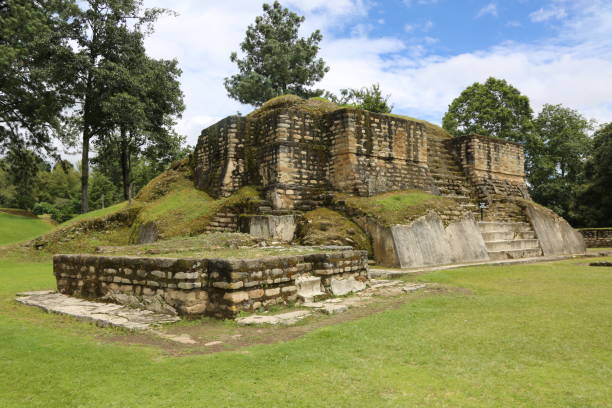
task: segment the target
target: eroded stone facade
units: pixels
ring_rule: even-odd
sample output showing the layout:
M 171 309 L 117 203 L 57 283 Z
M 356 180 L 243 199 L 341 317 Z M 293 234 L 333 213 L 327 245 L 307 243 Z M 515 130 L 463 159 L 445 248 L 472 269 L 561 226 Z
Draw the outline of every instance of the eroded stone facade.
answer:
M 439 187 L 441 178 L 449 177 L 444 187 L 462 191 L 476 199 L 493 196 L 528 197 L 525 181 L 523 147 L 518 144 L 493 138 L 474 135 L 452 140 L 428 133 L 427 127 L 418 121 L 353 109 L 343 109 L 321 115 L 290 108 L 281 108 L 246 117 L 236 116 L 229 117 L 203 131 L 196 148 L 194 169 L 197 187 L 217 197 L 228 195 L 245 185 L 261 186 L 274 210 L 308 210 L 321 206 L 329 192 L 336 191 L 363 196 L 369 196 L 390 191 L 416 189 L 437 194 L 444 194 Z M 460 166 L 460 174 L 445 174 L 445 169 Z M 435 145 L 435 155 L 430 154 L 430 145 Z

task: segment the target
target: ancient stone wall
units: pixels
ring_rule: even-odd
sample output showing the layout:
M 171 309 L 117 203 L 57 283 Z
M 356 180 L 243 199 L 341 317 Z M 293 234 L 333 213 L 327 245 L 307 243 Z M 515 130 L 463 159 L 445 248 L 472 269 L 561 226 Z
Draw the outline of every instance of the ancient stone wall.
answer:
M 524 166 L 525 162 L 524 149 L 520 144 L 486 136 L 476 135 L 471 135 L 454 139 L 455 153 L 468 179 L 475 188 L 480 199 L 496 196 L 501 196 L 529 198 L 525 182 L 525 175 Z
M 321 204 L 322 193 L 329 190 L 329 184 L 327 180 L 327 166 L 329 159 L 329 140 L 322 128 L 319 117 L 311 113 L 288 109 L 278 109 L 249 120 L 250 124 L 247 138 L 250 151 L 248 169 L 250 173 L 258 173 L 260 177 L 248 180 L 252 184 L 262 185 L 268 198 L 275 209 L 309 209 Z
M 194 151 L 194 172 L 196 187 L 207 192 L 216 197 L 228 196 L 245 184 L 244 176 L 245 156 L 244 152 L 245 118 L 238 116 L 230 116 L 203 130 Z
M 344 109 L 329 114 L 327 118 L 328 127 L 331 138 L 331 149 L 332 155 L 329 167 L 329 176 L 332 186 L 338 191 L 367 196 L 395 190 L 416 189 L 433 192 L 434 187 L 427 165 L 427 140 L 423 125 L 416 122 L 360 110 Z
M 93 255 L 55 255 L 53 260 L 59 293 L 94 299 L 102 298 L 161 311 L 174 311 L 183 315 L 209 315 L 219 317 L 232 317 L 241 311 L 253 311 L 266 306 L 296 301 L 298 289 L 295 280 L 306 277 L 320 279 L 320 292 L 332 294 L 334 283 L 348 279 L 366 281 L 368 276 L 367 251 L 337 251 L 326 253 L 265 258 L 248 260 L 216 259 L 191 259 L 101 256 Z
M 310 210 L 323 205 L 330 190 L 366 196 L 392 191 L 414 189 L 440 194 L 440 181 L 433 177 L 429 166 L 433 164 L 438 179 L 453 171 L 453 183 L 457 184 L 465 172 L 468 186 L 461 184 L 462 190 L 473 190 L 478 198 L 487 200 L 495 196 L 528 198 L 525 182 L 523 147 L 517 144 L 493 138 L 474 135 L 455 139 L 444 143 L 429 138 L 424 125 L 416 121 L 354 109 L 340 109 L 324 115 L 293 108 L 280 108 L 245 117 L 232 116 L 203 131 L 195 151 L 195 173 L 196 185 L 216 197 L 228 195 L 244 185 L 256 185 L 261 187 L 274 210 Z M 455 159 L 461 168 L 454 171 Z M 431 142 L 434 150 L 428 155 Z
M 612 228 L 608 229 L 580 229 L 579 231 L 583 236 L 587 247 L 592 248 L 597 248 L 612 247 Z

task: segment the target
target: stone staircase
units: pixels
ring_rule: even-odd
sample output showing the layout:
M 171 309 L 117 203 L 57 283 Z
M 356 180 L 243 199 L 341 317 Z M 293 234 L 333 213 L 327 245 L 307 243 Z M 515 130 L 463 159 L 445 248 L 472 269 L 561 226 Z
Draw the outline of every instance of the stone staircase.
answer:
M 462 170 L 452 154 L 452 149 L 449 145 L 452 140 L 430 137 L 428 140 L 428 166 L 435 185 L 439 191 L 440 195 L 451 198 L 459 202 L 461 207 L 475 214 L 475 217 L 478 212 L 478 207 L 473 197 L 474 196 L 469 183 Z
M 238 215 L 229 211 L 226 209 L 221 209 L 214 217 L 211 222 L 207 225 L 205 229 L 205 233 L 220 232 L 238 232 Z
M 526 222 L 480 221 L 478 225 L 484 240 L 489 256 L 491 260 L 499 260 L 538 257 L 543 255 L 539 241 L 530 223 Z

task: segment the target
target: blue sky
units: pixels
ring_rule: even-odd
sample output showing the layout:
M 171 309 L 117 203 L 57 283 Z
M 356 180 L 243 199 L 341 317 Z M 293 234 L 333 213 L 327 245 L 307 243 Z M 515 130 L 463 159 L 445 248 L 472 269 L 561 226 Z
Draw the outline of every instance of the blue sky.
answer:
M 464 0 L 283 0 L 283 5 L 306 17 L 302 30 L 304 34 L 320 28 L 324 36 L 320 53 L 332 69 L 318 86 L 333 91 L 348 87 L 360 87 L 379 82 L 384 92 L 390 94 L 396 112 L 439 123 L 450 102 L 467 86 L 492 76 L 506 79 L 531 99 L 533 109 L 537 113 L 545 103 L 561 104 L 578 110 L 586 116 L 602 122 L 612 121 L 612 0 Z M 253 109 L 227 98 L 222 79 L 236 72 L 229 58 L 230 52 L 237 51 L 247 26 L 261 13 L 262 0 L 145 0 L 145 6 L 171 8 L 180 15 L 161 19 L 154 34 L 147 39 L 147 49 L 154 57 L 177 58 L 183 70 L 182 85 L 186 98 L 187 109 L 177 128 L 193 145 L 203 128 L 237 111 L 246 113 Z

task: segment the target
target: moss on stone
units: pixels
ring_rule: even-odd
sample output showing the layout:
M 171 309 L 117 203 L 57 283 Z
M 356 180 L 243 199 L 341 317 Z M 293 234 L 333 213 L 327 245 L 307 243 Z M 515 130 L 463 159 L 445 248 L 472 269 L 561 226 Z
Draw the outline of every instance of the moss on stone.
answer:
M 299 233 L 301 243 L 305 245 L 332 245 L 351 246 L 356 249 L 367 250 L 370 255 L 372 250 L 369 238 L 363 230 L 353 222 L 339 213 L 327 208 L 318 208 L 304 214 L 305 222 L 301 225 Z
M 346 194 L 336 194 L 334 200 L 337 204 L 346 206 L 348 210 L 363 214 L 374 218 L 384 225 L 389 226 L 399 224 L 407 224 L 424 215 L 431 211 L 439 212 L 439 213 L 458 208 L 458 203 L 450 198 L 435 195 L 421 191 L 415 190 L 407 190 L 385 193 L 369 197 L 359 197 Z
M 252 112 L 247 116 L 252 117 L 257 117 L 279 109 L 293 109 L 314 114 L 320 115 L 338 110 L 339 106 L 323 98 L 314 97 L 316 98 L 304 99 L 295 95 L 282 95 L 271 99 L 266 102 L 258 109 Z

